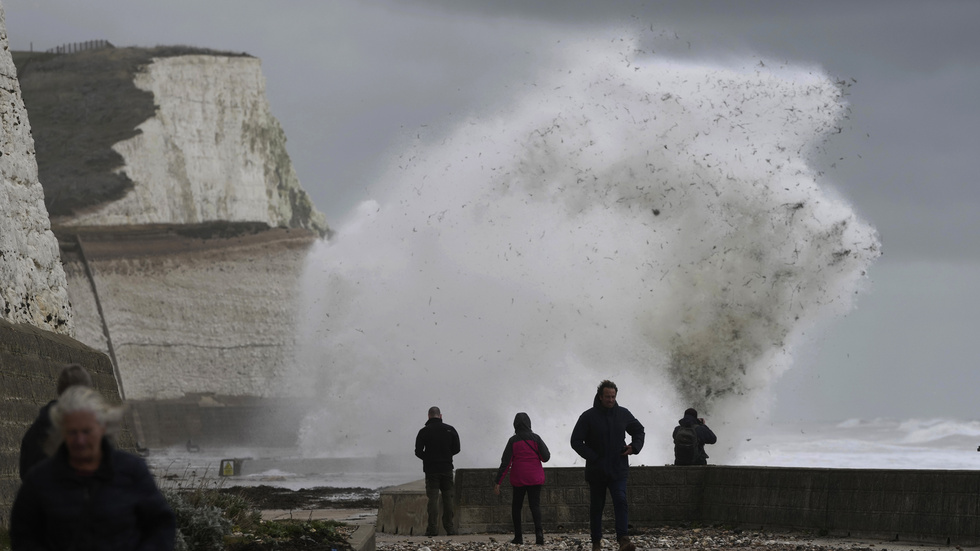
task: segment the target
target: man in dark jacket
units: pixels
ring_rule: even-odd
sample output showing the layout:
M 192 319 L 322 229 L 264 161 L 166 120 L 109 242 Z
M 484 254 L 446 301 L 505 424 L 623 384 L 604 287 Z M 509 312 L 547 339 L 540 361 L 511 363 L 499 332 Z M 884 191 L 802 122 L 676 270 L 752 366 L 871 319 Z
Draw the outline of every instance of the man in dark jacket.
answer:
M 422 460 L 428 503 L 428 520 L 426 536 L 434 536 L 438 534 L 438 501 L 441 493 L 443 509 L 443 525 L 448 535 L 455 535 L 454 509 L 453 456 L 460 452 L 460 443 L 457 431 L 450 425 L 443 422 L 440 409 L 434 405 L 428 409 L 428 419 L 425 425 L 418 433 L 415 446 L 415 456 Z
M 57 400 L 52 400 L 40 409 L 37 417 L 23 437 L 20 450 L 19 471 L 20 477 L 23 482 L 30 469 L 47 457 L 52 455 L 60 442 L 60 434 L 53 434 L 50 416 L 50 410 Z M 92 381 L 88 372 L 80 364 L 69 364 L 62 368 L 56 384 L 56 392 L 59 397 L 67 388 L 77 385 L 92 387 Z
M 639 452 L 643 446 L 645 437 L 644 427 L 628 410 L 617 404 L 618 387 L 612 382 L 604 379 L 599 385 L 593 407 L 580 415 L 571 435 L 571 447 L 586 460 L 585 477 L 590 487 L 590 531 L 593 551 L 601 551 L 602 527 L 602 518 L 607 488 L 613 500 L 616 533 L 620 551 L 635 551 L 635 545 L 630 542 L 628 536 L 628 508 L 626 496 L 626 487 L 629 465 L 628 456 Z M 628 445 L 625 440 L 626 433 L 633 438 Z
M 108 426 L 116 424 L 121 417 L 121 410 L 107 405 L 95 389 L 74 385 L 59 396 L 58 402 L 52 409 L 52 422 L 64 439 L 55 455 L 42 461 L 28 473 L 16 497 L 11 511 L 10 540 L 12 549 L 137 549 L 170 550 L 174 547 L 176 530 L 174 513 L 159 490 L 142 458 L 113 448 L 106 435 Z
M 684 417 L 680 419 L 672 434 L 674 445 L 675 460 L 674 465 L 706 465 L 708 456 L 704 449 L 705 444 L 715 444 L 717 440 L 716 436 L 710 428 L 706 426 L 703 418 L 697 418 L 698 412 L 693 408 L 688 408 L 685 412 Z M 692 433 L 696 437 L 696 442 L 690 442 L 685 433 Z

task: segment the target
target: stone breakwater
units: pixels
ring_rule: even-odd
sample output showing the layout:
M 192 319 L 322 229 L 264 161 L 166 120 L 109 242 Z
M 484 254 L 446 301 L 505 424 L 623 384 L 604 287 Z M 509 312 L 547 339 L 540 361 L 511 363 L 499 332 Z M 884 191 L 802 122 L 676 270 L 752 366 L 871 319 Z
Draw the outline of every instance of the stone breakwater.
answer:
M 667 527 L 641 531 L 630 536 L 637 549 L 706 550 L 824 551 L 871 551 L 887 551 L 891 549 L 906 549 L 911 546 L 906 545 L 837 538 L 823 538 L 805 534 L 738 530 L 711 527 L 701 528 L 676 528 Z M 493 551 L 502 550 L 513 551 L 523 548 L 546 551 L 591 551 L 590 536 L 586 533 L 556 534 L 545 534 L 545 545 L 534 545 L 525 533 L 525 545 L 510 544 L 513 534 L 500 534 L 428 538 L 396 536 L 377 533 L 376 549 L 380 551 Z M 603 551 L 618 551 L 613 537 L 610 533 L 603 541 Z M 529 538 L 533 543 L 533 532 Z

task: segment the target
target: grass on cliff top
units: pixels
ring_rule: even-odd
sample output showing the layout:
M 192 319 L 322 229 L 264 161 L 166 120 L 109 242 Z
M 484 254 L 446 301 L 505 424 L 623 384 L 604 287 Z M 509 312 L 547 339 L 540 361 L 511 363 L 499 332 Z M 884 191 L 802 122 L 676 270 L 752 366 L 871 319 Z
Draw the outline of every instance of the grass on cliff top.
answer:
M 65 215 L 123 197 L 134 184 L 126 175 L 113 173 L 125 161 L 110 146 L 138 134 L 137 126 L 155 114 L 153 93 L 137 89 L 133 77 L 154 58 L 197 54 L 229 56 L 249 56 L 243 53 L 233 53 L 183 46 L 162 46 L 154 48 L 109 48 L 66 54 L 12 52 L 35 143 L 39 179 L 44 189 L 46 205 L 50 216 Z

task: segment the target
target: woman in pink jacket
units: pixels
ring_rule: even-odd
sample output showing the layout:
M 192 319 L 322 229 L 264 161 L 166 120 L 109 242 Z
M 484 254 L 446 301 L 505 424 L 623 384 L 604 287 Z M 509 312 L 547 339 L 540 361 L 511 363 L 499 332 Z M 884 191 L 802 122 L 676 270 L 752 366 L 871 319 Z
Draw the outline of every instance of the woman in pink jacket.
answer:
M 515 536 L 511 543 L 523 544 L 521 515 L 525 493 L 527 496 L 535 528 L 536 544 L 540 545 L 544 544 L 540 507 L 540 496 L 545 477 L 542 463 L 550 460 L 550 453 L 546 445 L 540 437 L 531 431 L 531 422 L 527 413 L 521 412 L 516 415 L 513 424 L 516 433 L 509 440 L 503 453 L 500 466 L 497 473 L 494 493 L 499 495 L 501 484 L 509 469 L 510 473 L 510 482 L 513 487 L 512 514 Z

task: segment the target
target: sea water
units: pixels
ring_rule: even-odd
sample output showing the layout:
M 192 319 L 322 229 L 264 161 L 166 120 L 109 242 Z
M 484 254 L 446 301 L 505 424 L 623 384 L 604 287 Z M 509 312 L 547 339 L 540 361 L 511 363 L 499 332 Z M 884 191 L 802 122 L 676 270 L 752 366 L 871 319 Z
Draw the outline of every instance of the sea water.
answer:
M 974 470 L 980 468 L 980 421 L 960 421 L 949 419 L 907 420 L 881 419 L 869 420 L 850 419 L 840 422 L 768 425 L 753 430 L 739 442 L 733 441 L 733 435 L 718 431 L 718 444 L 706 447 L 711 465 L 725 465 L 860 469 Z M 171 450 L 155 450 L 147 459 L 162 485 L 198 485 L 202 479 L 208 484 L 235 485 L 267 485 L 292 489 L 327 487 L 379 489 L 422 479 L 421 462 L 406 453 L 403 458 L 385 458 L 379 463 L 378 458 L 311 458 L 303 456 L 301 450 L 278 448 L 205 450 L 194 454 L 176 448 Z M 647 434 L 646 449 L 630 459 L 632 465 L 660 466 L 658 451 L 671 448 L 669 435 Z M 482 462 L 456 461 L 456 468 L 495 468 L 504 443 L 500 441 L 501 450 L 486 449 Z M 225 478 L 218 475 L 221 460 L 234 457 L 245 458 L 241 475 Z M 545 439 L 556 452 L 568 447 L 567 435 L 549 434 Z M 737 445 L 742 451 L 730 461 L 716 461 L 717 452 Z M 552 461 L 547 466 L 569 466 L 566 462 Z

